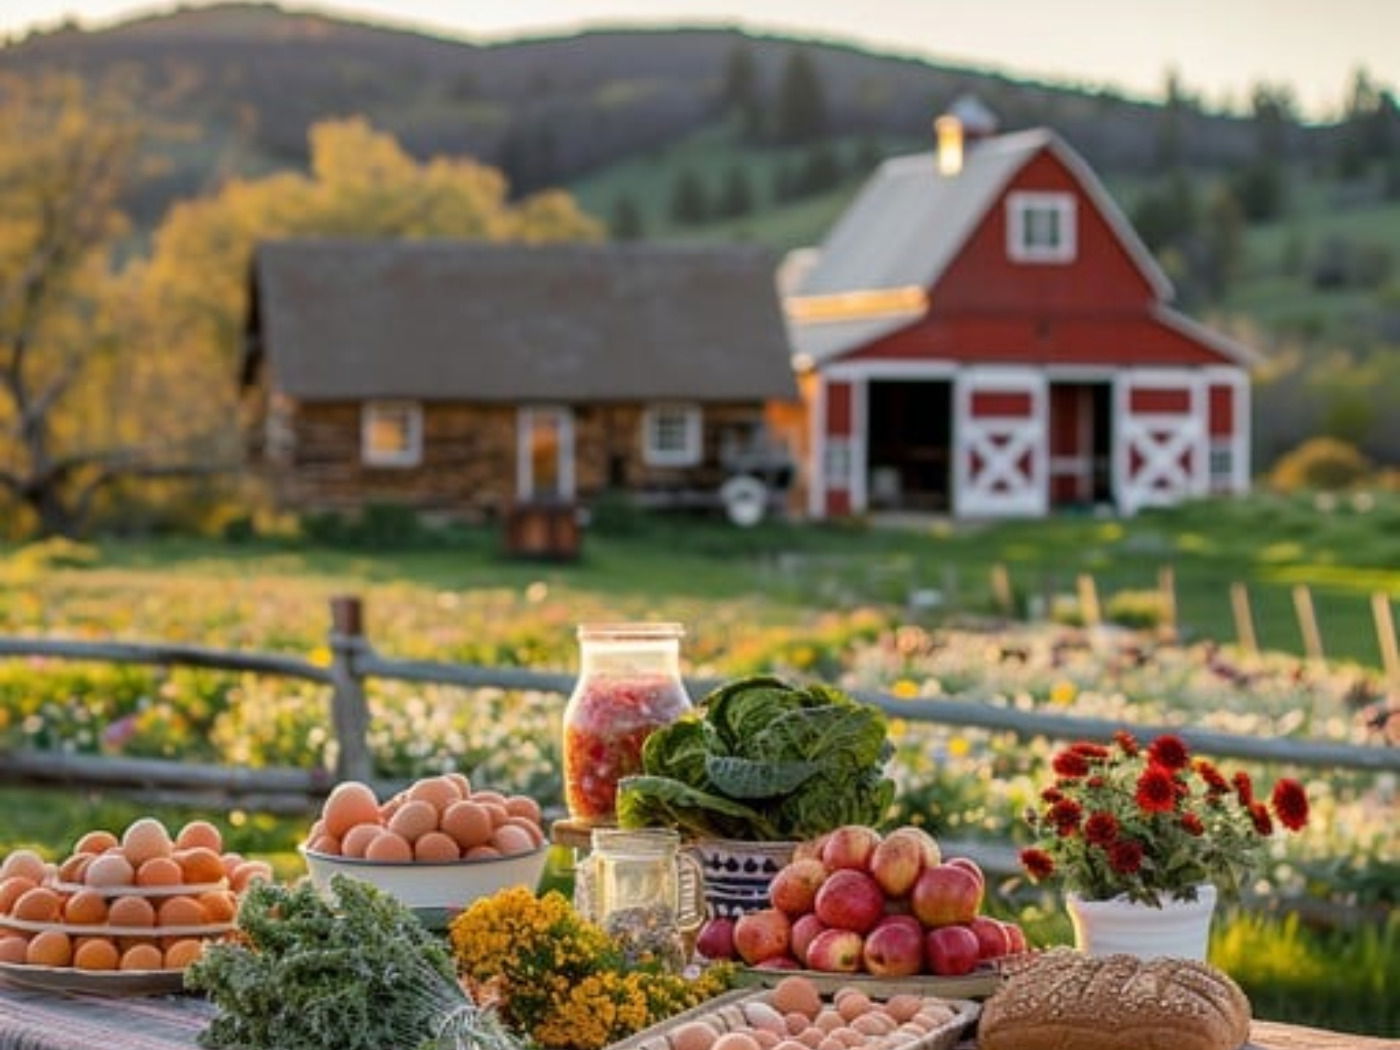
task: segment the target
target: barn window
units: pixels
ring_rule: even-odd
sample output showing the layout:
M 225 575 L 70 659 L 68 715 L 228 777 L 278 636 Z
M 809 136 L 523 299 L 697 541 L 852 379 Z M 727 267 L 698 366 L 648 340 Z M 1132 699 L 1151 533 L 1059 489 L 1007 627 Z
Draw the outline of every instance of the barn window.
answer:
M 645 463 L 654 466 L 691 466 L 699 463 L 702 457 L 702 419 L 700 406 L 681 404 L 650 406 L 643 415 L 643 446 Z
M 1210 490 L 1214 492 L 1225 492 L 1232 491 L 1234 487 L 1234 451 L 1232 442 L 1228 440 L 1222 441 L 1213 441 L 1210 446 L 1209 455 Z
M 381 467 L 416 467 L 422 462 L 423 422 L 421 403 L 411 401 L 372 401 L 363 403 L 361 417 L 362 462 L 367 465 Z
M 1076 210 L 1074 197 L 1069 193 L 1017 192 L 1007 197 L 1007 251 L 1012 261 L 1034 263 L 1062 263 L 1072 261 L 1076 253 Z

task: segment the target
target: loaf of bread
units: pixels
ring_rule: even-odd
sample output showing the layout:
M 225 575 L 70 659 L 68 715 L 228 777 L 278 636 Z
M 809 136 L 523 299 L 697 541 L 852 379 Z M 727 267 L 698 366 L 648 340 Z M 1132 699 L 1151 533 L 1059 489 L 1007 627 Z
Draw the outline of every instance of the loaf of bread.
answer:
M 1164 958 L 1144 962 L 1126 955 L 1090 957 L 1065 949 L 1044 953 L 1012 971 L 1004 985 L 985 1004 L 978 1031 L 978 1050 L 1238 1050 L 1249 1038 L 1250 1006 L 1243 992 L 1228 976 L 1202 963 Z

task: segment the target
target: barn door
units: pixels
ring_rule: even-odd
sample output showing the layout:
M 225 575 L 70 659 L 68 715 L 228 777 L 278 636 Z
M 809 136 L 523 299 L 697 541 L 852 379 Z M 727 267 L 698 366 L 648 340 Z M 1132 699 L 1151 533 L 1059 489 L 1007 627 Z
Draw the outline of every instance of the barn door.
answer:
M 1115 490 L 1120 511 L 1130 515 L 1145 507 L 1170 505 L 1189 497 L 1206 494 L 1208 483 L 1205 413 L 1205 399 L 1199 376 L 1192 370 L 1159 370 L 1126 371 L 1115 380 L 1115 440 L 1114 457 Z
M 954 398 L 954 506 L 956 515 L 976 517 L 1031 517 L 1046 514 L 1048 499 L 1047 462 L 1047 382 L 1043 373 L 1021 369 L 967 368 L 957 377 Z

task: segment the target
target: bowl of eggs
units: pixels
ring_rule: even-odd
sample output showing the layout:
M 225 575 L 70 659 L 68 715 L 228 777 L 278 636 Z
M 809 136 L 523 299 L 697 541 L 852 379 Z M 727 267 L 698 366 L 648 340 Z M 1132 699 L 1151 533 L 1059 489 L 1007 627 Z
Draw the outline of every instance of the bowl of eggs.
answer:
M 536 887 L 544 870 L 548 849 L 541 826 L 540 808 L 533 799 L 486 790 L 474 791 L 465 775 L 455 773 L 421 779 L 406 790 L 381 803 L 370 786 L 355 781 L 341 783 L 330 793 L 302 851 L 314 886 L 329 894 L 332 876 L 340 874 L 373 884 L 429 919 L 445 918 L 476 900 L 513 886 Z

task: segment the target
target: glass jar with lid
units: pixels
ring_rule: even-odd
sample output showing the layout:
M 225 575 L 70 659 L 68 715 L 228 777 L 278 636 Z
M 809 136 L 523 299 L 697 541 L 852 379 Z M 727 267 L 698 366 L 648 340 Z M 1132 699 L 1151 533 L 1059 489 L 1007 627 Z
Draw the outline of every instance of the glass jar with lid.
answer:
M 571 818 L 589 825 L 613 823 L 615 815 L 617 781 L 640 771 L 642 745 L 654 729 L 670 724 L 691 708 L 680 674 L 679 651 L 683 628 L 675 623 L 640 623 L 636 624 L 584 624 L 578 628 L 581 660 L 579 678 L 564 713 L 563 758 L 566 801 Z

